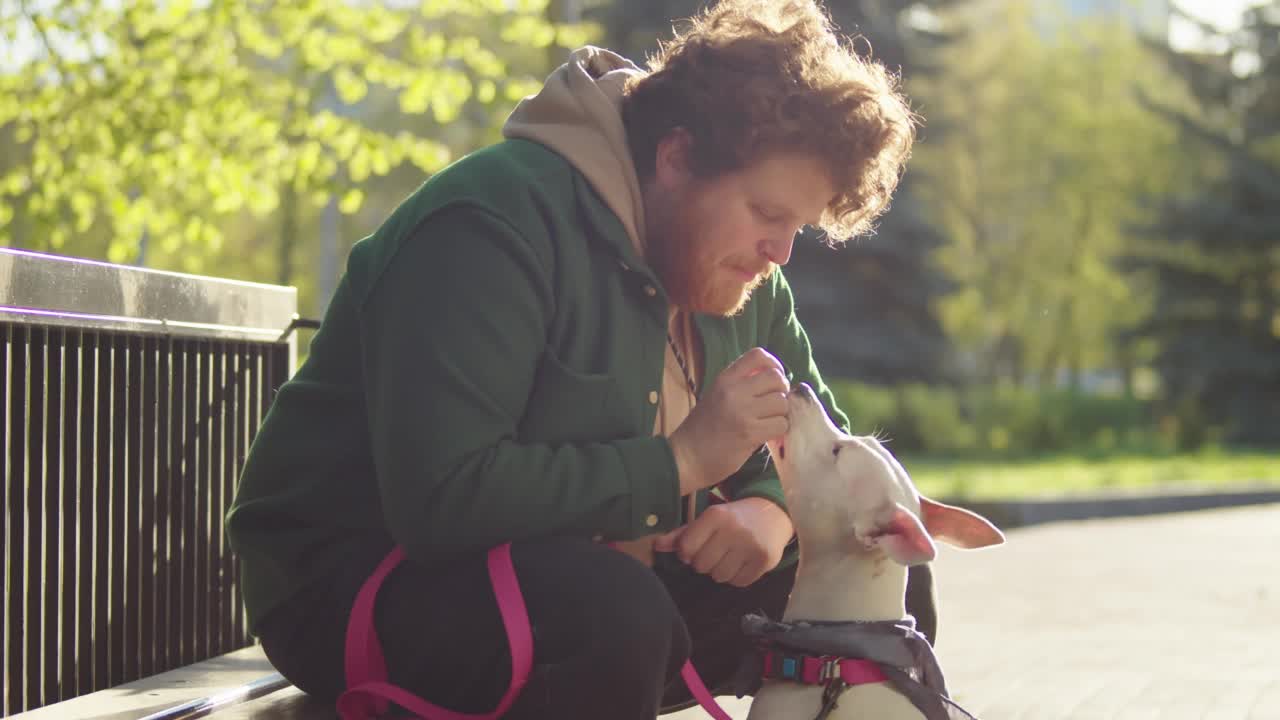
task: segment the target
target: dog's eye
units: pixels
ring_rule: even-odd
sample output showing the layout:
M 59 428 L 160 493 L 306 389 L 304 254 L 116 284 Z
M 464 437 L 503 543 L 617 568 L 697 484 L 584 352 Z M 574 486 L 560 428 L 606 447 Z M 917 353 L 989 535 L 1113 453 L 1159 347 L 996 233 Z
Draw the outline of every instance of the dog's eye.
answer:
M 836 444 L 833 448 L 833 457 L 837 457 L 839 454 L 842 446 L 840 444 Z

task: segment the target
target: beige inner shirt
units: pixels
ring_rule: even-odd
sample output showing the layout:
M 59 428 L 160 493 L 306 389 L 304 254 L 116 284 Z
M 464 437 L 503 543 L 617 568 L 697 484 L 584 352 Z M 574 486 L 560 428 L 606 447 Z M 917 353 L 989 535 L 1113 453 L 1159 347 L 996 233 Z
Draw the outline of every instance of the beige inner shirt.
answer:
M 696 402 L 696 397 L 690 392 L 682 370 L 669 344 L 665 348 L 665 368 L 653 433 L 668 437 L 688 416 Z M 689 369 L 696 386 L 700 388 L 703 371 L 703 349 L 690 315 L 685 312 L 673 310 L 668 330 L 689 365 Z M 629 541 L 617 542 L 616 547 L 651 567 L 653 563 L 653 534 Z M 691 504 L 692 496 L 684 496 L 685 503 Z M 692 517 L 691 507 L 685 517 Z

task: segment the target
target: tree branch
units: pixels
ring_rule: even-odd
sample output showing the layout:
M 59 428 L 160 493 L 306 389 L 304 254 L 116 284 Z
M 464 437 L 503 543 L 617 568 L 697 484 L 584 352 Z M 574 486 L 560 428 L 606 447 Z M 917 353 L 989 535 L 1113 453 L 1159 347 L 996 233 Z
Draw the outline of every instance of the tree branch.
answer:
M 60 79 L 64 85 L 68 79 L 69 73 L 61 55 L 56 51 L 39 15 L 31 11 L 26 0 L 19 0 L 19 7 L 20 13 L 34 28 Z

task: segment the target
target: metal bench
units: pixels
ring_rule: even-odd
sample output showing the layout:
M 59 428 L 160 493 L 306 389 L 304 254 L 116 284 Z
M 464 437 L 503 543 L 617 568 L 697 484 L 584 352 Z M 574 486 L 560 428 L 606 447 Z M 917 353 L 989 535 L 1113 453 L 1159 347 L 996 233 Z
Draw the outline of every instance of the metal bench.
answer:
M 248 447 L 278 387 L 291 375 L 296 355 L 296 289 L 191 276 L 0 247 L 0 444 L 5 452 L 2 544 L 7 589 L 0 610 L 4 642 L 0 671 L 4 678 L 0 717 L 29 712 L 89 696 L 66 717 L 112 717 L 111 711 L 175 706 L 172 692 L 197 682 L 179 676 L 173 687 L 153 684 L 169 672 L 218 673 L 236 650 L 251 645 L 240 597 L 237 559 L 231 554 L 221 525 Z M 115 702 L 124 692 L 135 695 L 128 708 Z M 254 678 L 273 672 L 264 661 Z M 225 684 L 231 688 L 254 679 L 246 677 Z

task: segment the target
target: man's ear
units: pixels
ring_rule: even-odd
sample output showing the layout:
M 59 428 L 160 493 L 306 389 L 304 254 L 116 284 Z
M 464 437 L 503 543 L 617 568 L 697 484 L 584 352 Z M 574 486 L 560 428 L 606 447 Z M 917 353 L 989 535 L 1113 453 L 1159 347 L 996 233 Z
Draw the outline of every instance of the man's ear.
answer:
M 674 188 L 683 187 L 692 177 L 692 136 L 684 127 L 675 127 L 659 140 L 655 152 L 655 178 L 663 187 Z
M 933 538 L 963 549 L 975 549 L 1002 544 L 1005 540 L 1003 533 L 989 521 L 976 513 L 957 507 L 936 502 L 922 496 L 920 500 L 924 527 Z
M 916 516 L 900 504 L 895 503 L 879 516 L 873 536 L 875 544 L 886 552 L 891 559 L 904 566 L 912 566 L 932 561 L 936 556 L 936 548 L 922 524 Z

